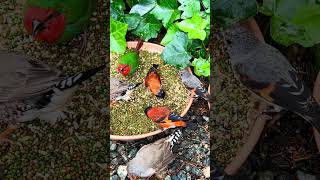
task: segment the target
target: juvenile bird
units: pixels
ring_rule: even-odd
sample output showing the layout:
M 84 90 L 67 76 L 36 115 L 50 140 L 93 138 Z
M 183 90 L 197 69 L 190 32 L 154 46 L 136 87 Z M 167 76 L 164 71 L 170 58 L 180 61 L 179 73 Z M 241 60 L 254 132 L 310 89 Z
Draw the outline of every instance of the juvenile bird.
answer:
M 144 43 L 140 40 L 139 40 L 136 47 L 133 52 L 128 52 L 121 56 L 119 62 L 117 70 L 121 75 L 126 76 L 130 76 L 134 74 L 138 68 L 139 64 L 139 51 L 143 44 Z
M 124 81 L 120 80 L 116 78 L 111 77 L 110 80 L 110 100 L 114 102 L 115 101 L 125 100 L 126 101 L 130 99 L 130 95 L 141 83 L 134 84 L 130 84 Z
M 163 138 L 153 143 L 145 145 L 139 150 L 134 158 L 128 162 L 127 166 L 127 170 L 129 178 L 136 177 L 145 178 L 150 177 L 157 173 L 159 173 L 164 170 L 170 163 L 174 161 L 175 157 L 172 151 L 173 146 L 176 144 L 179 138 L 182 134 L 182 131 L 179 129 L 172 133 L 169 137 Z
M 105 68 L 105 65 L 83 72 L 70 76 L 65 76 L 59 71 L 41 62 L 33 60 L 24 56 L 12 53 L 1 52 L 0 55 L 0 123 L 5 123 L 10 125 L 14 125 L 19 122 L 24 122 L 33 120 L 39 118 L 48 122 L 53 123 L 57 120 L 65 118 L 63 111 L 66 104 L 80 83 L 86 80 Z M 12 128 L 0 134 L 0 138 L 4 139 L 8 132 L 16 128 Z
M 227 49 L 229 53 L 234 73 L 243 84 L 251 91 L 270 104 L 291 111 L 304 118 L 307 122 L 311 123 L 320 133 L 320 108 L 312 96 L 310 89 L 305 84 L 296 71 L 278 49 L 258 40 L 253 34 L 243 27 L 237 25 L 223 32 Z
M 165 97 L 165 92 L 162 87 L 161 80 L 160 76 L 157 71 L 158 65 L 154 64 L 153 65 L 149 70 L 145 79 L 145 85 L 152 93 L 156 95 L 156 97 L 163 98 Z
M 50 44 L 64 42 L 68 41 L 78 35 L 86 29 L 90 21 L 91 15 L 95 9 L 97 4 L 97 0 L 64 0 L 66 1 L 54 0 L 50 1 L 46 0 L 27 0 L 25 5 L 24 20 L 24 25 L 29 34 L 31 34 L 36 40 L 45 42 Z
M 179 74 L 181 79 L 183 83 L 187 88 L 191 90 L 191 89 L 195 89 L 195 91 L 196 95 L 206 100 L 207 102 L 209 99 L 209 94 L 207 90 L 207 89 L 204 88 L 202 83 L 195 75 L 191 74 L 188 70 L 185 69 L 179 72 Z
M 162 127 L 165 129 L 179 127 L 187 127 L 187 126 L 192 128 L 196 125 L 190 122 L 186 122 L 189 120 L 187 117 L 182 117 L 178 115 L 173 112 L 167 107 L 147 107 L 144 111 L 148 118 L 150 118 L 153 122 L 157 123 Z

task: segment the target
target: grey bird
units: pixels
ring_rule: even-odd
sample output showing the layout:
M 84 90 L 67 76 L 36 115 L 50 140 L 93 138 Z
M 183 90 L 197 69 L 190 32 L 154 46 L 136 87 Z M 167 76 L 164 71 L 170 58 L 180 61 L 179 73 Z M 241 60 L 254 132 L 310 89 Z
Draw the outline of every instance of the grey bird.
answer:
M 122 100 L 127 101 L 130 99 L 130 96 L 133 91 L 142 83 L 132 84 L 130 84 L 126 82 L 113 77 L 111 77 L 110 80 L 110 100 L 113 102 Z
M 183 83 L 187 88 L 191 90 L 191 89 L 195 89 L 195 94 L 200 97 L 206 100 L 207 102 L 209 99 L 209 94 L 206 88 L 204 88 L 202 83 L 195 75 L 191 74 L 188 70 L 184 69 L 179 72 L 179 75 Z
M 320 132 L 320 108 L 313 97 L 311 91 L 285 57 L 280 51 L 270 45 L 258 40 L 253 33 L 249 32 L 247 29 L 236 24 L 229 29 L 225 30 L 222 34 L 224 38 L 231 62 L 234 73 L 239 80 L 252 92 L 269 104 L 275 106 L 277 111 L 284 109 L 291 111 L 295 113 L 303 118 L 312 125 Z
M 132 179 L 137 177 L 144 178 L 150 177 L 157 173 L 159 173 L 164 170 L 170 163 L 174 161 L 175 157 L 172 151 L 173 146 L 177 143 L 182 134 L 181 129 L 178 129 L 172 133 L 172 134 L 165 138 L 160 139 L 153 143 L 145 145 L 139 150 L 134 158 L 128 162 L 127 167 L 128 176 Z
M 45 64 L 20 54 L 5 52 L 0 52 L 0 123 L 7 124 L 12 127 L 0 134 L 0 139 L 5 140 L 9 133 L 16 129 L 15 124 L 21 122 L 25 122 L 33 120 L 37 118 L 54 124 L 57 120 L 66 118 L 63 112 L 66 105 L 73 93 L 77 88 L 79 84 L 105 68 L 105 65 L 83 72 L 81 72 L 71 76 L 66 76 L 56 69 Z

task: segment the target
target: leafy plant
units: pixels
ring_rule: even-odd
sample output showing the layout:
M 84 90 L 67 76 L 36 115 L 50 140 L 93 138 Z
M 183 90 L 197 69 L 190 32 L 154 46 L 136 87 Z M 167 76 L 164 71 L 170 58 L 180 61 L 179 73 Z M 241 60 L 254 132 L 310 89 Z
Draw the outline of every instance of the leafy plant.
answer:
M 282 1 L 274 0 L 264 0 L 262 5 L 259 10 L 262 13 L 266 15 L 271 16 L 270 28 L 270 32 L 273 39 L 277 42 L 285 46 L 288 46 L 292 44 L 297 43 L 305 47 L 310 47 L 320 42 L 320 37 L 319 33 L 320 29 L 320 2 L 313 0 L 280 0 Z
M 206 77 L 210 75 L 210 59 L 208 60 L 201 58 L 197 59 L 195 59 L 192 63 L 193 68 L 194 66 L 194 71 L 197 76 L 204 76 Z
M 258 10 L 256 0 L 214 0 L 213 13 L 215 20 L 219 26 L 221 26 L 225 27 L 235 22 L 246 19 L 255 15 L 257 15 L 256 14 Z
M 124 1 L 120 0 L 111 0 L 110 13 L 112 20 L 112 27 L 110 27 L 111 48 L 112 52 L 123 53 L 123 47 L 125 47 L 124 37 L 128 31 L 132 35 L 136 36 L 146 41 L 159 37 L 159 33 L 164 34 L 164 36 L 160 43 L 161 45 L 165 46 L 164 50 L 161 56 L 165 63 L 175 66 L 179 69 L 185 68 L 191 65 L 193 59 L 200 59 L 208 61 L 209 56 L 208 49 L 208 42 L 210 31 L 210 0 L 203 0 L 201 3 L 200 0 L 128 0 Z M 199 66 L 195 63 L 196 67 L 198 67 L 198 74 L 202 76 L 209 76 L 209 73 L 203 73 L 210 69 L 210 62 L 208 66 Z M 126 7 L 130 7 L 130 9 L 126 9 Z M 121 31 L 117 29 L 119 27 Z
M 120 53 L 124 53 L 126 49 L 126 41 L 125 36 L 127 32 L 128 26 L 127 24 L 114 20 L 111 17 L 110 22 L 110 43 L 111 51 L 113 52 Z

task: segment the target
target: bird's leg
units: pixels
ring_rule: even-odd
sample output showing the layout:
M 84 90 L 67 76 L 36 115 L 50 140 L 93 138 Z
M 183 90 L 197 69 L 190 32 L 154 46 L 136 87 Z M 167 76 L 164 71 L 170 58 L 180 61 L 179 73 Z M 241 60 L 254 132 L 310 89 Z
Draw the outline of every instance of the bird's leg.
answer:
M 83 32 L 85 33 L 82 35 L 82 40 L 80 48 L 81 46 L 80 51 L 79 53 L 81 57 L 82 56 L 83 56 L 85 52 L 87 47 L 88 39 L 87 30 Z
M 12 143 L 12 142 L 9 138 L 8 140 L 8 136 L 14 132 L 17 128 L 16 126 L 11 126 L 9 127 L 4 131 L 1 133 L 0 134 L 0 141 L 5 142 L 7 142 Z

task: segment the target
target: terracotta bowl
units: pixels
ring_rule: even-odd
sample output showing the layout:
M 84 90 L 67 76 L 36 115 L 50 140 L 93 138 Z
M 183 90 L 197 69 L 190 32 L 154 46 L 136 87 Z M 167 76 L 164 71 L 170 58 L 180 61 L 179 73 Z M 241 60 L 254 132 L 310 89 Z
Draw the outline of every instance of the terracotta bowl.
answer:
M 147 133 L 138 135 L 123 136 L 117 135 L 110 135 L 110 139 L 114 141 L 131 141 L 143 139 L 160 133 L 164 131 L 161 129 Z M 141 48 L 139 49 L 144 50 L 153 53 L 162 53 L 164 47 L 160 45 L 152 43 L 144 42 Z M 193 102 L 194 91 L 193 93 L 193 90 L 190 94 L 188 101 L 183 111 L 182 111 L 180 115 L 184 117 L 187 113 Z M 131 42 L 127 42 L 127 47 L 130 48 L 135 48 L 137 44 L 137 41 L 129 41 Z M 188 71 L 192 73 L 191 69 L 189 68 L 186 69 L 190 70 Z

